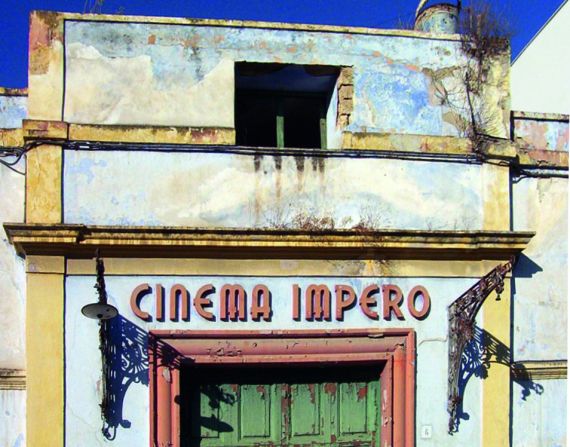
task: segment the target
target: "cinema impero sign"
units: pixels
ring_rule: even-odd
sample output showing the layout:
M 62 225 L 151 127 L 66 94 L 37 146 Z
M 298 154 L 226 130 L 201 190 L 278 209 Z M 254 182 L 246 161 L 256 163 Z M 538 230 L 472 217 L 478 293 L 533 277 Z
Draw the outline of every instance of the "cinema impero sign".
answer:
M 275 297 L 270 288 L 264 284 L 258 284 L 249 289 L 239 284 L 224 284 L 218 287 L 210 283 L 202 285 L 195 290 L 190 290 L 182 284 L 174 284 L 167 290 L 163 285 L 144 283 L 137 286 L 132 292 L 129 305 L 137 317 L 145 321 L 190 321 L 192 306 L 198 318 L 208 321 L 271 321 L 273 314 L 272 304 Z M 359 290 L 350 285 L 336 284 L 330 287 L 323 284 L 310 284 L 304 287 L 292 283 L 289 296 L 279 296 L 278 300 L 289 300 L 291 305 L 290 318 L 296 321 L 343 321 L 348 312 L 360 312 L 372 320 L 406 319 L 405 314 L 419 321 L 429 316 L 431 304 L 430 296 L 426 288 L 420 285 L 414 287 L 406 293 L 397 284 L 368 285 Z

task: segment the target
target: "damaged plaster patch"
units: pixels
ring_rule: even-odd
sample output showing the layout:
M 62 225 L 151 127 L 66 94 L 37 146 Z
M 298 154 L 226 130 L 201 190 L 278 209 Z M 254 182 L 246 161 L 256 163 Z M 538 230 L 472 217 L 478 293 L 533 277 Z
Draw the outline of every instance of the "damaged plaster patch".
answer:
M 190 83 L 185 79 L 171 80 L 170 89 L 158 86 L 154 73 L 151 57 L 147 55 L 140 55 L 132 57 L 105 57 L 96 48 L 78 43 L 71 43 L 67 50 L 67 61 L 65 121 L 76 123 L 107 124 L 135 124 L 182 126 L 233 127 L 233 108 L 226 105 L 233 103 L 234 80 L 233 61 L 224 58 L 198 82 Z

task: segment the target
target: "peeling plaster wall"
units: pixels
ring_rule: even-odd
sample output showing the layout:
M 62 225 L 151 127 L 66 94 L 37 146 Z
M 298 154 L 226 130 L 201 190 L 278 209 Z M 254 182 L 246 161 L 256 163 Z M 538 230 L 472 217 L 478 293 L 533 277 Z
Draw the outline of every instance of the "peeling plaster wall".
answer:
M 26 392 L 19 390 L 0 390 L 0 410 L 1 414 L 0 421 L 0 445 L 7 447 L 25 447 L 25 425 L 26 403 Z
M 5 222 L 22 222 L 24 218 L 25 177 L 0 164 L 0 335 L 0 374 L 12 370 L 26 370 L 25 347 L 25 274 L 24 261 L 15 254 L 14 248 L 9 242 L 1 224 Z M 4 376 L 0 382 L 0 445 L 8 447 L 25 447 L 26 397 L 26 392 L 22 390 L 5 389 Z M 10 93 L 0 88 L 0 137 L 5 129 L 7 133 L 14 133 L 14 129 L 21 129 L 23 120 L 27 115 L 27 95 Z M 19 171 L 25 170 L 25 160 L 22 160 L 13 167 Z M 8 139 L 3 143 L 10 146 L 20 144 Z M 5 161 L 12 162 L 14 157 L 5 157 Z M 0 149 L 2 149 L 2 137 L 0 139 Z
M 532 118 L 517 118 L 514 118 L 514 133 L 515 139 L 522 148 L 533 150 L 547 150 L 564 151 L 568 152 L 569 148 L 569 124 L 568 119 L 556 121 L 555 120 Z
M 354 109 L 348 131 L 358 132 L 397 133 L 456 136 L 462 134 L 456 123 L 465 119 L 443 104 L 434 86 L 444 78 L 453 76 L 454 68 L 463 64 L 459 42 L 433 39 L 326 32 L 157 24 L 88 22 L 68 20 L 65 24 L 65 121 L 74 123 L 233 127 L 234 61 L 337 65 L 354 66 Z M 502 105 L 492 104 L 493 112 L 501 121 L 505 114 Z M 500 134 L 509 132 L 506 121 Z M 498 90 L 505 90 L 501 83 Z
M 0 94 L 0 129 L 14 129 L 22 127 L 22 120 L 26 118 L 27 114 L 27 96 L 3 95 Z
M 126 322 L 121 323 L 122 337 L 129 340 L 122 356 L 126 371 L 141 371 L 140 357 L 129 351 L 137 346 L 134 336 L 141 330 L 145 332 L 151 329 L 234 330 L 261 329 L 374 328 L 398 327 L 413 328 L 417 331 L 417 377 L 421 379 L 416 396 L 417 446 L 481 446 L 481 405 L 482 381 L 474 376 L 468 381 L 462 408 L 469 418 L 461 421 L 461 430 L 453 436 L 447 435 L 447 327 L 440 322 L 447 320 L 447 305 L 474 283 L 474 278 L 456 278 L 452 279 L 430 278 L 287 277 L 292 261 L 283 263 L 279 277 L 191 276 L 106 276 L 106 282 L 109 302 L 116 306 Z M 94 276 L 68 276 L 66 280 L 65 346 L 66 354 L 66 445 L 99 446 L 108 445 L 101 434 L 100 397 L 100 357 L 98 349 L 98 324 L 93 321 L 86 321 L 79 310 L 92 299 Z M 201 285 L 211 283 L 218 288 L 225 283 L 240 283 L 250 292 L 254 284 L 267 284 L 273 295 L 273 316 L 271 322 L 210 322 L 200 318 L 193 308 L 189 322 L 144 322 L 134 315 L 129 305 L 130 292 L 138 285 L 145 282 L 162 285 L 168 290 L 175 282 L 185 285 L 193 296 Z M 298 283 L 303 289 L 309 284 L 348 284 L 360 292 L 368 284 L 398 284 L 406 295 L 416 284 L 424 285 L 431 295 L 432 305 L 430 315 L 423 321 L 414 320 L 404 308 L 405 320 L 375 321 L 366 318 L 358 306 L 346 313 L 344 321 L 321 322 L 293 321 L 291 317 L 291 283 Z M 141 382 L 129 384 L 119 400 L 117 418 L 126 424 L 117 428 L 114 444 L 123 446 L 148 445 L 149 421 L 149 386 Z M 434 435 L 428 440 L 421 439 L 419 431 L 422 425 L 432 425 Z M 154 300 L 147 296 L 140 305 L 147 311 L 154 313 Z M 218 313 L 218 301 L 214 295 L 213 313 Z M 124 376 L 122 383 L 129 382 Z
M 534 392 L 527 396 L 523 395 L 521 386 L 516 382 L 513 386 L 513 438 L 512 443 L 513 447 L 542 446 L 567 446 L 567 382 L 564 378 L 560 380 L 545 380 L 536 382 L 532 385 L 540 391 Z
M 281 156 L 258 156 L 220 153 L 127 151 L 83 151 L 67 150 L 64 159 L 64 222 L 103 225 L 127 225 L 221 227 L 293 228 L 312 218 L 334 220 L 334 228 L 349 228 L 360 225 L 366 228 L 447 229 L 452 230 L 482 229 L 483 225 L 484 180 L 481 165 L 473 164 L 382 159 L 328 158 Z M 436 179 L 453 179 L 453 189 L 446 183 Z
M 530 230 L 536 232 L 517 264 L 514 274 L 514 344 L 513 356 L 515 361 L 530 360 L 555 360 L 567 358 L 567 337 L 568 263 L 568 179 L 547 178 L 543 179 L 527 178 L 513 184 L 513 198 L 514 230 Z
M 24 261 L 16 255 L 14 248 L 9 242 L 3 228 L 0 227 L 0 320 L 0 368 L 13 369 L 25 369 L 25 276 Z M 22 222 L 24 218 L 24 207 L 25 177 L 10 170 L 6 167 L 0 166 L 0 223 L 9 222 Z M 25 168 L 25 162 L 21 161 L 15 167 L 21 171 Z

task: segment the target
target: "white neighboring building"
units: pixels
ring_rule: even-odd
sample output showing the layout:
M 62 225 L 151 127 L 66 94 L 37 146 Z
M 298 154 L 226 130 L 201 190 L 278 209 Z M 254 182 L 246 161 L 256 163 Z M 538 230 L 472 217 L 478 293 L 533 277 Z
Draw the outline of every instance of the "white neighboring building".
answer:
M 568 77 L 570 70 L 570 53 L 568 46 L 570 39 L 570 6 L 566 0 L 527 45 L 512 64 L 511 77 L 511 109 L 520 111 L 568 114 L 570 111 L 570 83 Z

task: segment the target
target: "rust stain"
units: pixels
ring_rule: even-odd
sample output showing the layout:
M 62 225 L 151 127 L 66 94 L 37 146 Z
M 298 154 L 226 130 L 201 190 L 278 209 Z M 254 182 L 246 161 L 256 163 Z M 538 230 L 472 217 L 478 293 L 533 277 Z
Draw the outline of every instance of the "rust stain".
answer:
M 267 391 L 264 385 L 257 385 L 256 389 L 258 393 L 260 393 L 262 396 L 264 400 L 267 394 Z
M 191 38 L 182 40 L 182 45 L 186 48 L 190 48 L 190 47 L 194 48 L 194 49 L 198 47 L 198 44 L 200 40 L 200 35 L 196 34 L 191 37 Z
M 326 393 L 330 395 L 335 395 L 337 390 L 337 386 L 336 383 L 326 383 L 324 387 L 325 394 Z
M 410 70 L 412 71 L 419 72 L 420 70 L 420 69 L 417 65 L 411 64 L 405 64 L 405 67 Z
M 266 41 L 261 41 L 258 45 L 260 49 L 264 49 L 268 48 L 268 45 Z
M 260 155 L 255 155 L 254 158 L 254 166 L 255 172 L 258 172 L 260 169 L 262 156 Z
M 282 414 L 284 415 L 283 422 L 283 428 L 285 433 L 289 433 L 290 421 L 289 407 L 291 401 L 289 388 L 287 384 L 282 384 L 281 387 L 282 392 L 281 405 Z
M 274 156 L 275 166 L 277 170 L 281 170 L 282 166 L 282 158 L 280 155 L 276 155 Z
M 192 142 L 196 144 L 213 143 L 217 142 L 218 138 L 218 133 L 217 129 L 213 128 L 199 128 L 195 129 L 192 129 Z
M 236 384 L 231 384 L 230 387 L 234 393 L 237 393 L 238 391 L 238 385 Z
M 43 74 L 47 73 L 49 68 L 51 56 L 51 52 L 49 47 L 45 46 L 41 46 L 30 52 L 30 60 L 29 65 L 30 74 Z
M 560 129 L 558 135 L 557 134 L 556 147 L 552 149 L 554 149 L 559 151 L 563 151 L 567 150 L 566 146 L 569 138 L 568 137 L 568 129 Z
M 368 390 L 367 385 L 362 386 L 357 392 L 357 397 L 358 401 L 360 401 L 366 398 Z
M 281 182 L 281 175 L 282 161 L 282 157 L 277 155 L 274 158 L 276 170 L 276 196 L 278 200 L 281 198 L 281 189 L 282 191 Z
M 215 44 L 219 44 L 223 42 L 225 38 L 224 37 L 223 35 L 216 35 L 214 38 L 214 42 Z
M 149 34 L 147 41 L 149 45 L 154 45 L 156 42 L 156 35 L 152 34 L 150 36 Z
M 534 126 L 530 126 L 526 129 L 531 132 L 522 138 L 528 143 L 535 149 L 542 150 L 546 150 L 548 147 L 547 133 L 548 131 L 548 125 L 544 123 L 538 123 Z
M 325 167 L 325 158 L 323 157 L 319 157 L 318 160 L 318 169 L 320 173 L 324 173 Z
M 375 57 L 380 57 L 381 55 L 382 54 L 378 51 L 375 51 L 371 54 Z
M 309 390 L 311 403 L 315 404 L 315 384 L 309 384 Z
M 331 435 L 330 439 L 331 443 L 336 443 L 337 440 L 336 435 L 332 434 Z
M 290 53 L 294 53 L 297 52 L 297 47 L 295 46 L 288 46 L 286 51 Z
M 31 53 L 32 52 L 41 47 L 45 47 L 50 46 L 52 41 L 56 40 L 62 42 L 62 34 L 60 30 L 60 23 L 61 25 L 60 15 L 57 13 L 42 11 L 36 11 L 31 15 L 30 32 L 29 40 L 30 44 L 29 48 Z
M 304 169 L 305 158 L 301 156 L 295 156 L 295 160 L 296 166 L 298 172 L 301 173 L 305 170 Z
M 318 168 L 318 157 L 311 157 L 311 163 L 313 171 L 316 171 Z

